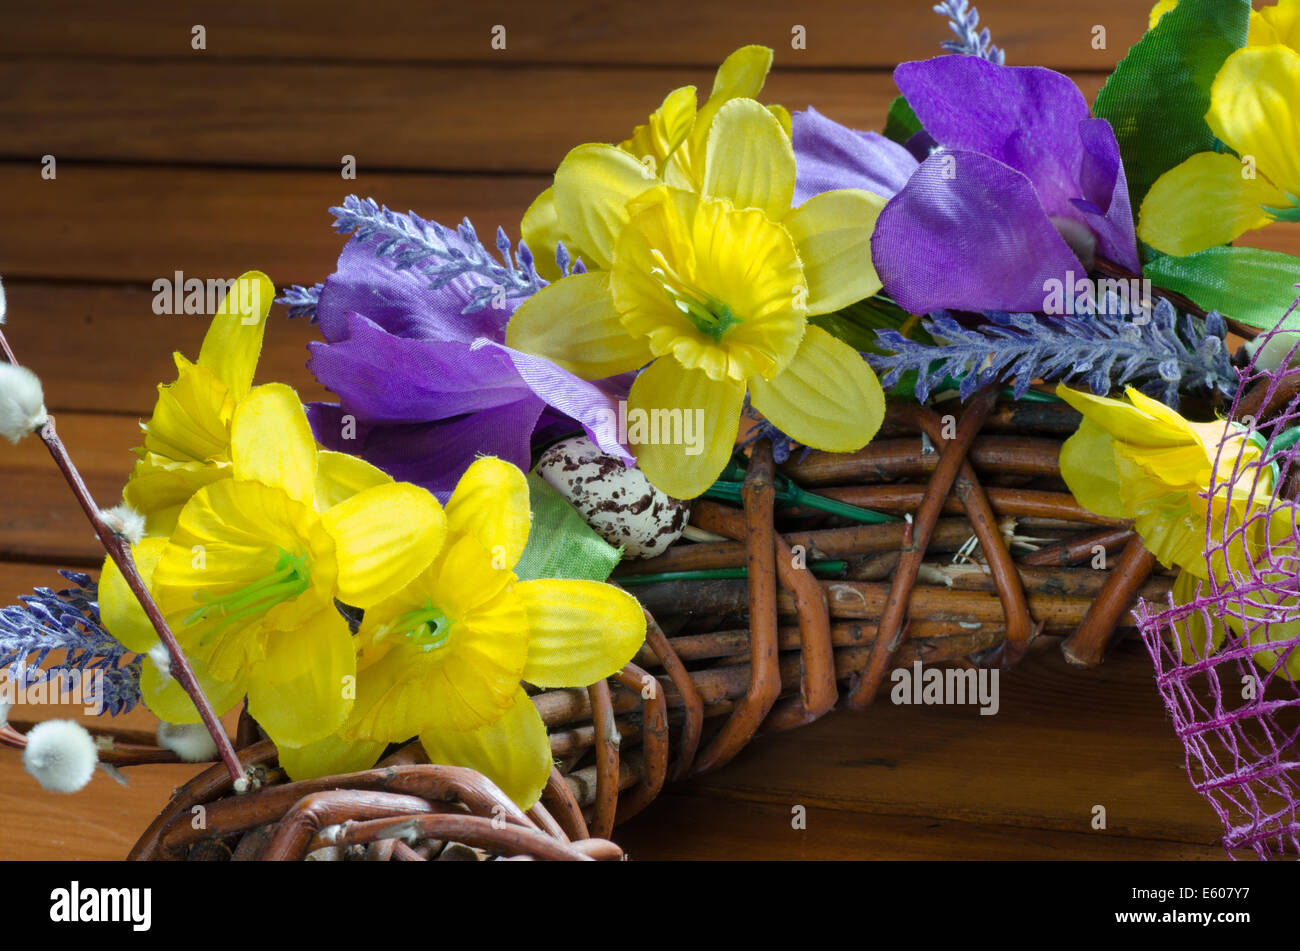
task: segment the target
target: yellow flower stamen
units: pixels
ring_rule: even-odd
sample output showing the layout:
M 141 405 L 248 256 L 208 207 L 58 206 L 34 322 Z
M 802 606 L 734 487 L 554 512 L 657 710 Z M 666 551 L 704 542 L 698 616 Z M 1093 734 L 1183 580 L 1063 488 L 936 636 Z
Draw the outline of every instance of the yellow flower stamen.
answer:
M 298 596 L 307 591 L 311 583 L 311 565 L 307 555 L 295 556 L 281 549 L 281 555 L 273 572 L 260 580 L 231 593 L 221 596 L 214 596 L 205 591 L 195 592 L 194 599 L 204 604 L 185 618 L 185 624 L 192 625 L 208 619 L 211 612 L 217 611 L 222 619 L 205 637 L 209 637 L 237 621 L 264 613 L 279 604 Z
M 742 322 L 727 304 L 701 291 L 693 284 L 682 277 L 671 265 L 659 249 L 651 249 L 650 254 L 655 264 L 650 271 L 676 307 L 703 333 L 715 340 L 719 340 L 728 330 Z

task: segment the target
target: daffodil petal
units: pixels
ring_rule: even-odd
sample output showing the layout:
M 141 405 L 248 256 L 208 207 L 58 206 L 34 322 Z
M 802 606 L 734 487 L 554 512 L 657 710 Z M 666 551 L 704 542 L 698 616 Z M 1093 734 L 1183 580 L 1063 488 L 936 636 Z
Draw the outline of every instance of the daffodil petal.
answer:
M 1279 0 L 1276 4 L 1267 6 L 1256 12 L 1252 12 L 1250 45 L 1270 45 L 1276 43 L 1284 44 L 1294 50 L 1300 51 L 1300 0 Z
M 694 124 L 697 110 L 696 90 L 694 86 L 684 86 L 670 92 L 660 107 L 651 114 L 647 123 L 636 127 L 631 137 L 618 145 L 622 150 L 626 151 L 657 176 L 662 174 L 664 165 L 668 158 L 684 140 Z
M 231 455 L 234 474 L 237 479 L 256 481 L 282 489 L 291 499 L 311 505 L 314 499 L 318 461 L 316 443 L 304 409 L 295 391 L 286 385 L 274 383 L 256 387 L 239 405 L 235 412 L 231 433 Z
M 1065 441 L 1060 451 L 1060 465 L 1062 476 L 1071 492 L 1080 505 L 1096 514 L 1108 517 L 1123 518 L 1131 516 L 1123 502 L 1116 463 L 1114 439 L 1106 429 L 1086 415 L 1076 432 Z
M 98 587 L 101 623 L 116 640 L 129 650 L 138 653 L 145 653 L 159 642 L 158 634 L 111 557 L 105 557 Z M 146 538 L 134 546 L 131 552 L 138 572 L 147 587 L 151 584 L 154 571 L 168 544 L 166 538 Z
M 860 189 L 841 189 L 817 194 L 788 215 L 782 222 L 793 238 L 803 265 L 808 289 L 807 312 L 813 315 L 827 313 L 872 296 L 883 287 L 871 261 L 871 239 L 878 217 L 887 200 Z
M 730 380 L 714 381 L 704 371 L 683 368 L 673 357 L 662 357 L 642 372 L 634 382 L 628 398 L 630 420 L 636 410 L 645 413 L 648 419 L 672 418 L 673 410 L 679 410 L 683 423 L 680 434 L 668 435 L 660 428 L 658 441 L 633 442 L 631 447 L 640 467 L 652 484 L 669 495 L 681 499 L 692 499 L 701 494 L 715 482 L 732 454 L 739 426 L 739 417 L 745 393 L 744 385 Z M 687 434 L 685 423 L 690 420 L 692 432 Z
M 1172 255 L 1183 256 L 1233 241 L 1246 232 L 1269 224 L 1272 218 L 1263 208 L 1287 205 L 1287 198 L 1262 175 L 1252 179 L 1244 177 L 1247 168 L 1233 155 L 1204 152 L 1196 154 L 1159 177 L 1142 203 L 1138 232 L 1140 239 L 1161 251 Z
M 610 291 L 610 275 L 606 270 L 566 277 L 531 296 L 517 309 L 506 328 L 506 346 L 544 357 L 583 379 L 596 380 L 640 368 L 653 358 L 645 341 L 630 334 L 620 321 Z
M 158 385 L 158 397 L 151 419 L 143 427 L 145 435 L 144 451 L 172 461 L 201 463 L 225 457 L 229 447 L 229 423 L 236 404 L 228 388 L 209 368 L 190 363 L 183 355 L 176 353 L 173 358 L 178 371 L 176 382 Z
M 318 455 L 315 501 L 316 508 L 322 512 L 368 488 L 394 482 L 393 477 L 358 456 L 333 451 L 321 450 Z
M 1131 403 L 1078 390 L 1059 384 L 1055 393 L 1087 418 L 1091 419 L 1117 439 L 1130 444 L 1153 448 L 1164 448 L 1184 445 L 1193 442 L 1195 437 L 1178 414 L 1172 420 L 1166 417 L 1156 418 Z
M 749 45 L 736 50 L 725 59 L 716 72 L 714 82 L 708 100 L 700 109 L 686 143 L 676 151 L 670 163 L 666 180 L 676 187 L 697 188 L 701 185 L 705 162 L 705 154 L 712 123 L 722 106 L 736 98 L 758 98 L 772 64 L 774 54 L 770 48 L 757 45 Z
M 840 452 L 856 451 L 871 441 L 883 421 L 885 405 L 884 393 L 874 372 L 855 350 L 819 327 L 809 326 L 793 360 L 769 382 L 755 376 L 748 382 L 753 406 L 778 428 L 799 442 L 818 449 Z
M 408 483 L 390 483 L 365 489 L 321 514 L 322 525 L 335 542 L 338 565 L 338 598 L 347 604 L 365 609 L 394 594 L 424 570 L 440 552 L 446 536 L 446 515 L 435 497 L 425 489 Z
M 534 264 L 539 274 L 548 282 L 555 282 L 562 276 L 554 255 L 557 245 L 563 242 L 571 255 L 575 253 L 575 248 L 571 247 L 571 240 L 565 235 L 556 206 L 553 186 L 540 193 L 526 211 L 521 222 L 522 239 L 534 255 Z
M 294 782 L 334 775 L 343 775 L 368 769 L 377 763 L 387 744 L 368 740 L 346 740 L 336 733 L 301 747 L 278 746 L 279 764 Z
M 616 673 L 632 660 L 644 641 L 646 626 L 644 612 L 634 597 L 611 585 L 587 580 L 540 579 L 516 583 L 514 590 L 522 600 L 528 615 L 529 636 L 527 664 L 523 672 L 523 680 L 540 687 L 580 687 L 589 685 Z
M 142 699 L 151 713 L 160 720 L 176 724 L 201 724 L 202 719 L 191 699 L 173 675 L 164 676 L 151 657 L 146 657 L 143 664 L 140 685 Z M 220 681 L 212 678 L 201 660 L 187 654 L 187 658 L 203 693 L 218 716 L 225 714 L 241 702 L 245 695 L 245 683 L 242 677 L 229 681 Z
M 304 746 L 335 732 L 347 718 L 355 695 L 356 659 L 352 636 L 344 618 L 331 606 L 290 631 L 276 631 L 268 633 L 266 656 L 250 673 L 247 685 L 250 714 L 278 745 Z
M 517 467 L 496 457 L 484 457 L 475 461 L 463 474 L 445 508 L 449 533 L 466 533 L 477 539 L 500 563 L 499 568 L 512 568 L 522 554 L 527 542 L 531 518 L 531 511 L 527 479 Z
M 551 750 L 546 728 L 531 699 L 520 689 L 510 710 L 493 724 L 468 731 L 432 730 L 421 733 L 420 740 L 431 763 L 471 768 L 485 775 L 522 809 L 530 809 L 539 800 L 552 768 Z
M 1300 53 L 1288 47 L 1276 45 L 1240 49 L 1229 56 L 1216 77 L 1211 90 L 1211 105 L 1205 119 L 1217 137 L 1231 146 L 1242 156 L 1252 156 L 1260 173 L 1285 192 L 1300 194 L 1300 158 L 1294 145 L 1300 138 Z
M 1149 13 L 1149 22 L 1148 29 L 1153 29 L 1163 17 L 1167 13 L 1177 6 L 1178 0 L 1158 0 Z
M 771 221 L 781 221 L 789 212 L 793 198 L 795 179 L 795 159 L 791 140 L 782 128 L 779 120 L 760 104 L 751 99 L 735 99 L 722 106 L 713 121 L 707 145 L 702 193 L 708 196 L 728 199 L 738 208 L 758 207 Z
M 627 152 L 610 145 L 584 144 L 570 151 L 557 169 L 553 187 L 558 218 L 561 226 L 593 260 L 589 262 L 606 271 L 611 265 L 614 247 L 619 233 L 628 220 L 626 204 L 655 183 L 644 166 Z
M 272 302 L 276 295 L 274 286 L 264 273 L 251 270 L 237 278 L 213 318 L 201 347 L 198 364 L 210 369 L 225 384 L 234 400 L 241 400 L 249 393 L 262 346 L 265 323 Z

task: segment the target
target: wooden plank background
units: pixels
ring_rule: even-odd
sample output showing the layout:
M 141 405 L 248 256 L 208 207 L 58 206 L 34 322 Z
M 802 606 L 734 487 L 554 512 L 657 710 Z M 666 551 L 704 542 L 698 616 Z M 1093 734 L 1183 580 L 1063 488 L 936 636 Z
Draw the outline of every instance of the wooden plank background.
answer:
M 9 293 L 10 338 L 21 359 L 41 374 L 62 432 L 100 501 L 114 502 L 131 464 L 137 421 L 151 409 L 156 382 L 172 378 L 170 352 L 196 353 L 202 321 L 152 314 L 150 283 L 177 271 L 204 279 L 261 268 L 280 286 L 322 280 L 341 247 L 326 209 L 353 192 L 448 223 L 469 215 L 483 234 L 501 224 L 515 237 L 519 216 L 569 148 L 585 141 L 620 141 L 674 87 L 691 82 L 706 93 L 716 64 L 739 44 L 759 42 L 776 48 L 777 64 L 764 99 L 818 110 L 855 127 L 879 128 L 894 90 L 890 73 L 897 61 L 933 55 L 948 29 L 926 0 L 788 0 L 503 2 L 470 4 L 301 0 L 260 4 L 183 0 L 106 4 L 84 0 L 55 0 L 0 9 L 0 187 L 7 215 L 0 233 L 0 270 Z M 838 712 L 801 731 L 761 738 L 729 767 L 671 791 L 621 833 L 633 856 L 649 858 L 1222 858 L 1215 816 L 1186 782 L 1180 748 L 1157 699 L 1143 650 L 1128 644 L 1099 672 L 1066 670 L 1053 644 L 1045 644 L 1002 685 L 1002 712 L 987 718 L 967 709 L 880 706 L 861 714 Z M 0 755 L 0 858 L 119 858 L 190 767 L 151 767 L 134 771 L 126 789 L 100 775 L 77 797 L 44 795 L 11 755 Z M 96 566 L 98 547 L 37 442 L 0 449 L 0 602 L 57 580 L 54 566 Z M 1089 97 L 1145 25 L 1146 3 L 985 0 L 978 7 L 1013 64 L 1046 65 L 1070 73 Z M 276 308 L 258 379 L 289 381 L 308 399 L 324 395 L 303 367 L 310 326 L 286 320 Z M 1254 243 L 1300 252 L 1296 227 L 1273 229 Z M 120 731 L 152 728 L 141 710 L 111 724 Z M 14 718 L 68 715 L 67 709 L 23 709 Z M 356 157 L 357 179 L 344 181 L 339 166 L 346 155 Z M 1093 806 L 1107 808 L 1107 830 L 1090 828 Z M 791 809 L 807 808 L 807 830 L 791 829 Z M 206 30 L 206 50 L 190 48 L 195 24 Z M 51 154 L 58 177 L 43 181 L 40 161 Z M 495 26 L 506 28 L 506 50 L 490 46 Z M 806 50 L 791 49 L 795 26 L 806 30 Z M 1095 27 L 1106 30 L 1106 48 L 1094 48 Z

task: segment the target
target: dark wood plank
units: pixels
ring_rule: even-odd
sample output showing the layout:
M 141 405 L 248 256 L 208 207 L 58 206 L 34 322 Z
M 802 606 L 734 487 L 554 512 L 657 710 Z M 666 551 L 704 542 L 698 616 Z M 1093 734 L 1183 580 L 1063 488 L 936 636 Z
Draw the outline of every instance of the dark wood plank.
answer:
M 87 0 L 52 0 L 32 7 L 7 7 L 0 16 L 0 52 L 7 56 L 110 56 L 138 58 L 299 59 L 437 62 L 635 64 L 682 63 L 711 66 L 743 43 L 762 43 L 776 48 L 781 64 L 815 67 L 872 65 L 891 67 L 899 61 L 936 55 L 940 41 L 951 37 L 946 21 L 931 12 L 932 3 L 838 0 L 793 6 L 784 0 L 752 0 L 742 8 L 678 0 L 641 4 L 577 0 L 558 5 L 509 0 L 486 4 L 412 4 L 399 0 L 372 0 L 359 16 L 356 6 L 295 0 L 256 5 L 203 0 L 137 2 L 109 7 Z M 1122 0 L 1096 0 L 1086 5 L 1063 1 L 981 0 L 977 8 L 1013 64 L 1092 69 L 1111 67 L 1143 33 L 1150 4 Z M 191 27 L 199 23 L 207 29 L 206 51 L 191 50 Z M 506 27 L 506 50 L 492 48 L 493 26 Z M 793 27 L 806 28 L 806 50 L 792 50 Z M 1094 26 L 1106 27 L 1106 49 L 1093 48 Z
M 4 330 L 18 358 L 41 378 L 49 408 L 57 413 L 68 410 L 128 414 L 145 419 L 152 413 L 158 383 L 175 380 L 174 350 L 196 360 L 209 321 L 200 315 L 158 315 L 153 312 L 154 291 L 121 285 L 68 284 L 6 281 L 10 321 Z M 294 385 L 303 400 L 329 399 L 329 394 L 306 371 L 307 341 L 321 339 L 317 329 L 305 320 L 289 320 L 283 307 L 274 306 L 268 319 L 256 382 L 282 381 Z
M 371 196 L 397 210 L 416 209 L 422 216 L 454 225 L 469 214 L 487 239 L 500 223 L 516 238 L 522 212 L 550 180 L 539 176 L 368 174 L 362 169 L 356 180 L 344 180 L 336 173 L 295 171 L 231 171 L 165 168 L 66 166 L 53 181 L 41 181 L 36 163 L 28 167 L 0 165 L 0 194 L 6 195 L 13 220 L 25 222 L 25 227 L 0 229 L 0 273 L 6 278 L 71 278 L 149 284 L 180 269 L 188 278 L 228 278 L 253 268 L 263 270 L 278 286 L 323 280 L 333 269 L 344 240 L 332 231 L 328 209 L 351 193 Z
M 1192 789 L 1185 772 L 1184 755 L 1153 685 L 1150 659 L 1139 642 L 1127 642 L 1097 671 L 1085 672 L 1066 666 L 1053 639 L 1043 638 L 1024 664 L 1001 679 L 1001 708 L 995 716 L 981 716 L 974 706 L 893 706 L 886 694 L 864 712 L 840 711 L 794 733 L 760 737 L 726 768 L 691 781 L 682 791 L 687 794 L 777 804 L 788 814 L 792 806 L 928 818 L 1089 834 L 1094 805 L 1106 807 L 1108 834 L 1212 845 L 1223 834 L 1213 809 Z
M 353 155 L 363 170 L 393 169 L 502 171 L 550 174 L 570 148 L 585 141 L 622 141 L 677 86 L 694 82 L 704 97 L 712 80 L 709 70 L 673 69 L 434 67 L 195 62 L 128 63 L 79 59 L 0 65 L 0 124 L 10 131 L 0 143 L 0 158 L 31 161 L 50 153 L 60 161 L 104 161 L 297 167 L 338 170 L 344 155 Z M 799 110 L 809 106 L 855 128 L 881 128 L 897 89 L 889 72 L 781 71 L 771 76 L 762 98 Z M 1075 77 L 1090 100 L 1103 77 L 1095 73 Z
M 1156 840 L 1105 832 L 1069 832 L 897 815 L 856 813 L 816 806 L 806 808 L 806 829 L 793 829 L 791 809 L 782 805 L 748 800 L 729 800 L 670 792 L 614 833 L 632 860 L 665 861 L 913 860 L 918 861 L 1085 861 L 1228 860 L 1220 846 Z

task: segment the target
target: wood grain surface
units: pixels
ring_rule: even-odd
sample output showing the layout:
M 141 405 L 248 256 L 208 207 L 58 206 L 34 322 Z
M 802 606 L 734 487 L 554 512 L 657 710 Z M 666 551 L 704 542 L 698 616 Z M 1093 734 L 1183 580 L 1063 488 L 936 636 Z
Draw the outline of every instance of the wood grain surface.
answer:
M 99 501 L 116 502 L 158 383 L 172 378 L 171 351 L 197 354 L 202 319 L 152 313 L 152 281 L 173 276 L 224 278 L 257 267 L 280 286 L 324 280 L 343 245 L 326 210 L 352 192 L 450 224 L 468 215 L 484 235 L 501 224 L 517 238 L 519 217 L 569 148 L 586 141 L 620 141 L 677 85 L 710 86 L 715 65 L 737 45 L 773 45 L 777 64 L 764 98 L 798 109 L 809 105 L 856 128 L 880 127 L 894 90 L 890 71 L 901 60 L 931 56 L 949 32 L 927 0 L 569 2 L 411 3 L 407 0 L 269 2 L 51 0 L 0 8 L 0 189 L 6 212 L 0 247 L 14 349 L 42 378 L 61 431 Z M 634 858 L 937 858 L 1222 859 L 1217 819 L 1186 781 L 1181 750 L 1155 692 L 1145 651 L 1130 643 L 1097 672 L 1067 670 L 1053 644 L 1043 643 L 1001 686 L 1001 711 L 987 718 L 970 708 L 877 705 L 862 713 L 837 712 L 802 730 L 762 737 L 723 770 L 675 787 L 620 834 Z M 0 755 L 0 858 L 119 858 L 192 767 L 147 767 L 131 770 L 126 788 L 99 774 L 79 796 L 46 795 L 11 753 Z M 7 604 L 39 583 L 57 585 L 56 566 L 96 567 L 103 555 L 38 441 L 0 447 L 0 602 Z M 1070 73 L 1090 99 L 1145 24 L 1147 4 L 1126 0 L 981 0 L 979 10 L 1011 63 L 1049 66 Z M 274 310 L 258 379 L 288 381 L 308 400 L 326 396 L 304 367 L 314 328 Z M 1300 253 L 1300 226 L 1281 226 L 1252 238 L 1252 243 Z M 154 728 L 142 710 L 95 728 L 129 732 Z M 18 707 L 15 721 L 82 714 L 74 708 Z M 53 155 L 58 177 L 42 179 L 42 158 Z M 355 181 L 339 173 L 345 155 L 356 158 Z M 194 26 L 205 28 L 206 50 L 191 48 Z M 1097 805 L 1107 809 L 1106 829 L 1091 828 Z M 791 49 L 795 27 L 804 27 L 807 49 Z M 490 45 L 496 26 L 506 28 L 506 49 Z M 806 829 L 791 827 L 796 805 L 806 810 Z M 1106 48 L 1093 47 L 1097 26 L 1106 30 Z

